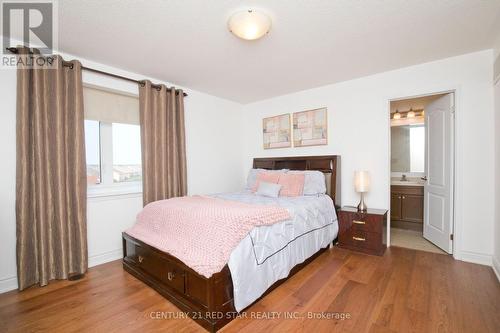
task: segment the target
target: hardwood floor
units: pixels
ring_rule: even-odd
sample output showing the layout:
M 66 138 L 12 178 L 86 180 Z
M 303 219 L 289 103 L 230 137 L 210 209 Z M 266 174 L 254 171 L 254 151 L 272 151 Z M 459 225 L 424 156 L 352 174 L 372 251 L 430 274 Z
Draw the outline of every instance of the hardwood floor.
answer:
M 373 332 L 500 332 L 500 284 L 490 267 L 455 261 L 450 256 L 393 247 L 382 257 L 369 256 L 335 248 L 326 252 L 289 280 L 249 308 L 241 318 L 237 318 L 221 330 L 221 332 Z M 136 331 L 189 332 L 206 332 L 189 318 L 172 319 L 181 315 L 176 308 L 153 290 L 123 271 L 120 260 L 92 268 L 85 278 L 79 281 L 57 281 L 44 288 L 34 287 L 22 292 L 15 291 L 0 295 L 0 332 L 30 332 L 35 331 L 68 332 L 84 331 L 95 332 L 132 332 Z M 346 319 L 309 319 L 308 315 L 320 316 L 328 314 L 350 316 Z M 285 314 L 299 318 L 284 318 Z M 280 318 L 269 319 L 273 315 Z

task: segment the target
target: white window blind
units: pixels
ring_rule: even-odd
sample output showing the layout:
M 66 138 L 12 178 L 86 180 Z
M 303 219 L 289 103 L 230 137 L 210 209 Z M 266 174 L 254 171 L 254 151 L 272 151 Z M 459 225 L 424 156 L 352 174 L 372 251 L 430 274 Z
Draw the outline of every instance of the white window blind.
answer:
M 139 102 L 138 97 L 135 97 L 90 87 L 84 87 L 83 92 L 84 99 L 85 119 L 90 120 L 95 120 L 108 123 L 122 123 L 139 125 Z

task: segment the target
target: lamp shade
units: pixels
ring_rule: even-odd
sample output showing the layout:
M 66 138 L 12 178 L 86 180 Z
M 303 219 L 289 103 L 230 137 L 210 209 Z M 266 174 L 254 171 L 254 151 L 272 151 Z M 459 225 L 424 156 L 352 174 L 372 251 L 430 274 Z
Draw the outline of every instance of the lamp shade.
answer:
M 361 193 L 368 192 L 370 188 L 370 177 L 368 171 L 355 171 L 355 191 Z
M 260 38 L 266 34 L 270 30 L 271 26 L 271 21 L 270 17 L 263 13 L 259 11 L 251 10 L 245 10 L 234 13 L 229 19 L 228 24 L 229 30 L 235 35 L 242 39 L 249 40 L 255 40 Z

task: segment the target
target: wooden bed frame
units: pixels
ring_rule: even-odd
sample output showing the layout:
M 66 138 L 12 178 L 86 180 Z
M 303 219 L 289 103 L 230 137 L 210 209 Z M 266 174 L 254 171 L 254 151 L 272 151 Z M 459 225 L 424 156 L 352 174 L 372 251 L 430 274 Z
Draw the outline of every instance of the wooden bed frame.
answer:
M 230 271 L 227 265 L 219 272 L 208 278 L 203 277 L 174 257 L 123 233 L 123 266 L 125 270 L 154 289 L 209 331 L 215 332 L 235 318 L 237 314 L 233 302 L 233 287 Z M 340 156 L 326 156 L 283 157 L 273 158 L 254 158 L 252 167 L 267 169 L 318 170 L 328 174 L 328 192 L 338 208 L 340 204 Z M 320 250 L 304 262 L 295 266 L 289 274 L 288 278 L 297 272 L 323 252 L 326 248 Z M 286 280 L 287 278 L 276 282 L 269 288 L 263 296 L 268 293 Z

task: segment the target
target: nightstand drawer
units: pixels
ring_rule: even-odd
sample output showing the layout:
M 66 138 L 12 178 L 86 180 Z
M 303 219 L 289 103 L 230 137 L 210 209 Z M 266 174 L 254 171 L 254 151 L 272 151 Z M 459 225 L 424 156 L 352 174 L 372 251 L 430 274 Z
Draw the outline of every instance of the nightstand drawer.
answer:
M 382 243 L 382 233 L 376 233 L 357 230 L 353 229 L 339 236 L 339 241 L 341 244 L 348 245 L 355 247 L 367 249 L 371 249 L 375 250 L 379 249 Z
M 378 216 L 366 215 L 368 214 L 341 212 L 344 225 L 343 226 L 347 231 L 352 229 L 354 230 L 372 232 L 381 233 L 383 229 L 383 220 Z

